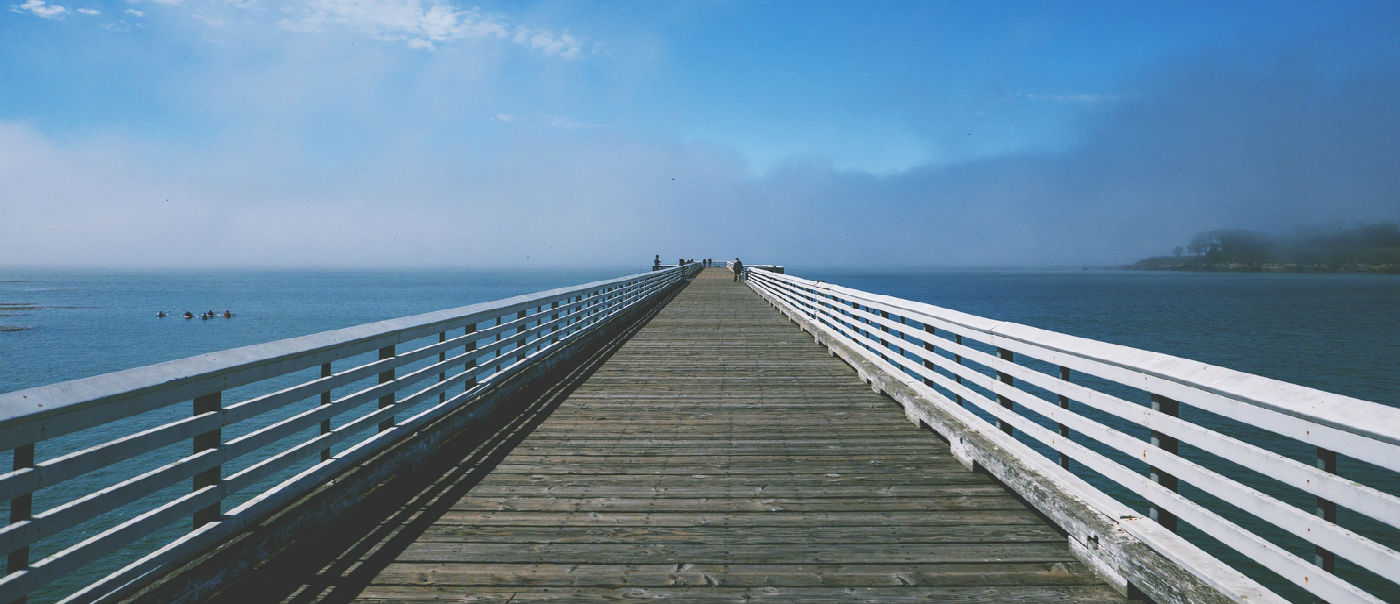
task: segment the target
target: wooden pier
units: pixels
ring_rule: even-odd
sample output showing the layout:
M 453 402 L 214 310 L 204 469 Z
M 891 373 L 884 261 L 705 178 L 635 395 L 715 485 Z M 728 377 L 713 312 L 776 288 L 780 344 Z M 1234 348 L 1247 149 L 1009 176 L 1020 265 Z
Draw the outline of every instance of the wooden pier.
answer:
M 736 283 L 731 270 L 689 264 L 250 346 L 0 395 L 0 451 L 9 451 L 13 470 L 0 474 L 0 503 L 9 502 L 10 523 L 0 528 L 0 550 L 8 553 L 0 601 L 127 602 L 587 602 L 664 599 L 683 602 L 1120 602 L 1138 599 L 1170 604 L 1394 601 L 1400 581 L 1400 492 L 1400 409 L 1150 351 L 1099 342 L 763 269 Z M 1241 476 L 1241 467 L 1278 484 Z
M 367 537 L 316 548 L 333 556 L 315 568 L 266 568 L 222 594 L 227 601 L 378 601 L 589 602 L 665 598 L 686 602 L 798 601 L 1099 602 L 1124 600 L 1070 553 L 1065 537 L 992 479 L 962 467 L 937 437 L 904 421 L 897 404 L 875 393 L 849 369 L 724 269 L 707 269 L 639 330 L 564 386 L 543 394 L 528 419 L 505 427 L 508 438 L 485 441 L 367 533 Z

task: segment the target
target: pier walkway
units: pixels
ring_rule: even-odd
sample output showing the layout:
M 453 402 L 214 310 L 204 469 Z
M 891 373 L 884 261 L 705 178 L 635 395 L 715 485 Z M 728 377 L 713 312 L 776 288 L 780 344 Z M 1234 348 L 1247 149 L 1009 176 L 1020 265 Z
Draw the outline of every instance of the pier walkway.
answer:
M 897 404 L 871 390 L 856 374 L 724 269 L 707 269 L 629 336 L 594 354 L 562 384 L 533 395 L 526 409 L 491 434 L 457 446 L 461 452 L 420 480 L 388 485 L 390 491 L 413 487 L 368 508 L 334 534 L 282 557 L 297 560 L 261 569 L 219 594 L 224 601 L 378 601 L 586 602 L 665 598 L 688 602 L 782 601 L 1098 602 L 1124 600 L 1070 553 L 1065 537 L 990 477 L 964 469 L 938 437 L 907 422 Z

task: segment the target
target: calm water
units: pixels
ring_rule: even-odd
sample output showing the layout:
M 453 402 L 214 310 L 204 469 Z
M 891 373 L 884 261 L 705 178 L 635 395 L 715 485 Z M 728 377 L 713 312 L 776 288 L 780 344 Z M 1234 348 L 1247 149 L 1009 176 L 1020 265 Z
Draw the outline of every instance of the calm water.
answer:
M 884 271 L 788 267 L 793 275 L 923 302 L 999 320 L 1011 321 L 1082 337 L 1180 356 L 1393 406 L 1400 406 L 1400 275 L 1326 274 L 1252 274 L 1058 270 L 974 270 Z
M 1400 276 L 1173 273 L 1061 270 L 959 270 L 887 271 L 788 266 L 791 274 L 1113 343 L 1176 355 L 1400 407 Z M 13 311 L 0 308 L 0 393 L 230 348 L 628 274 L 646 267 L 596 267 L 587 269 L 521 270 L 321 270 L 119 271 L 0 269 L 0 303 L 38 305 L 35 310 Z M 180 312 L 233 311 L 232 319 L 184 320 Z M 75 576 L 65 583 L 80 584 L 90 579 Z M 159 309 L 172 315 L 157 319 Z
M 0 324 L 20 331 L 0 331 L 0 393 L 226 349 L 491 300 L 639 272 L 638 267 L 595 267 L 583 269 L 471 270 L 424 269 L 408 270 L 314 270 L 119 271 L 0 269 L 0 303 L 32 303 L 46 308 L 32 311 L 8 312 L 0 305 Z M 203 321 L 197 315 L 208 310 L 232 310 L 234 318 Z M 187 309 L 197 316 L 193 321 L 177 317 Z M 161 309 L 172 316 L 156 318 Z
M 938 270 L 897 272 L 789 266 L 792 274 L 1099 340 L 1181 356 L 1400 407 L 1400 276 L 1182 273 L 1057 270 Z M 235 347 L 637 272 L 635 266 L 548 270 L 410 270 L 147 272 L 0 269 L 0 303 L 30 303 L 47 308 L 12 313 L 0 307 L 0 325 L 24 330 L 0 332 L 0 393 Z M 158 310 L 177 313 L 232 309 L 235 318 L 206 321 L 155 317 Z

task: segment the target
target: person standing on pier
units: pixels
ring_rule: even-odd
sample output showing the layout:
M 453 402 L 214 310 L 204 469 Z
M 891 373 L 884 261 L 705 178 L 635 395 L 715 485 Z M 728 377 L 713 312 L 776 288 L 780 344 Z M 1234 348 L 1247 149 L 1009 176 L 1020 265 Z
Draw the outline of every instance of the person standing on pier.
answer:
M 744 268 L 742 261 L 736 257 L 732 269 L 734 273 L 734 281 L 736 282 L 741 279 Z

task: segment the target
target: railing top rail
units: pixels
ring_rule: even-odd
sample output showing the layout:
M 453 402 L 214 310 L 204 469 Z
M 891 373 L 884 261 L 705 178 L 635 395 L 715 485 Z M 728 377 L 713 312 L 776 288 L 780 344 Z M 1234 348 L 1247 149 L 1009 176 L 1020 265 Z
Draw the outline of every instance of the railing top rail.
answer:
M 1322 425 L 1390 444 L 1400 444 L 1400 409 L 1386 405 L 1166 354 L 1088 339 L 1007 321 L 999 321 L 933 305 L 782 274 L 764 273 L 761 277 L 798 284 L 871 306 L 878 306 L 918 320 L 923 317 L 939 320 L 967 331 L 985 334 L 991 342 L 1000 337 L 1044 349 L 1138 372 L 1195 389 L 1224 396 L 1243 403 L 1279 412 Z
M 415 337 L 421 334 L 530 307 L 537 301 L 563 297 L 628 281 L 659 278 L 679 267 L 663 271 L 637 273 L 616 278 L 552 289 L 503 299 L 358 325 L 350 327 L 199 355 L 101 375 L 0 394 L 0 448 L 8 448 L 16 432 L 45 431 L 40 425 L 52 418 L 159 391 L 176 401 L 213 380 L 218 383 L 209 390 L 221 390 L 257 381 L 259 373 L 237 376 L 243 370 L 292 363 L 304 358 L 319 356 L 350 346 L 372 343 L 367 349 L 397 343 L 398 339 Z

